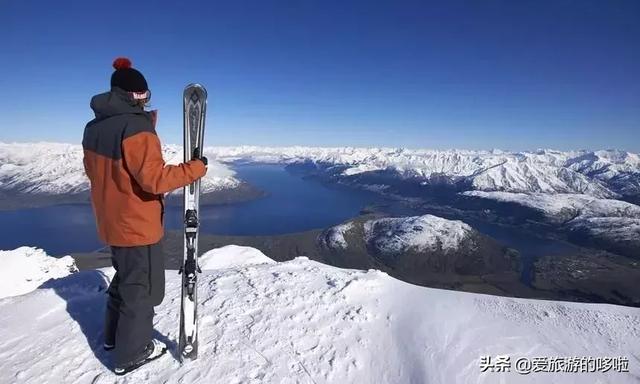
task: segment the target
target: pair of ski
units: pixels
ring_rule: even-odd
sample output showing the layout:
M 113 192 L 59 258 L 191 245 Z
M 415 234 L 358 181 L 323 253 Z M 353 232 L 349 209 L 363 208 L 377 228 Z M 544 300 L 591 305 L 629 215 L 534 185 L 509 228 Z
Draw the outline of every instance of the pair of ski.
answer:
M 198 263 L 198 244 L 200 179 L 184 187 L 183 205 L 184 209 L 184 248 L 183 261 L 180 271 L 182 278 L 180 323 L 179 342 L 179 353 L 181 361 L 197 359 L 198 350 L 197 288 L 197 273 L 201 272 Z M 183 96 L 184 128 L 184 162 L 191 160 L 194 156 L 198 157 L 202 155 L 207 100 L 207 93 L 204 87 L 198 84 L 190 84 L 185 88 Z

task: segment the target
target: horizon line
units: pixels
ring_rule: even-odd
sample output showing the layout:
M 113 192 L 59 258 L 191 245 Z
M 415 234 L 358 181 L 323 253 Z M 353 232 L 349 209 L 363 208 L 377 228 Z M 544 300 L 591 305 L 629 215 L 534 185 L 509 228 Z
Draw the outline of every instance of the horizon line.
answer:
M 397 150 L 447 152 L 447 151 L 458 152 L 466 151 L 469 152 L 498 152 L 516 153 L 520 152 L 529 153 L 533 153 L 542 151 L 567 153 L 568 152 L 598 152 L 602 151 L 609 152 L 621 152 L 640 155 L 640 152 L 631 151 L 615 148 L 603 148 L 597 149 L 583 148 L 579 148 L 563 150 L 550 147 L 544 148 L 518 150 L 498 148 L 482 149 L 457 148 L 453 147 L 440 149 L 424 147 L 392 146 L 388 147 L 380 146 L 356 146 L 352 145 L 334 146 L 322 146 L 304 145 L 300 144 L 280 146 L 249 144 L 239 144 L 237 145 L 205 145 L 204 148 L 239 148 L 243 147 L 266 148 L 280 149 L 297 148 L 324 149 L 358 149 Z M 76 143 L 57 141 L 44 140 L 22 141 L 13 141 L 9 142 L 0 140 L 0 145 L 40 144 L 66 145 L 81 146 L 81 143 Z M 161 143 L 162 146 L 173 146 L 182 147 L 182 144 L 178 144 L 171 142 Z

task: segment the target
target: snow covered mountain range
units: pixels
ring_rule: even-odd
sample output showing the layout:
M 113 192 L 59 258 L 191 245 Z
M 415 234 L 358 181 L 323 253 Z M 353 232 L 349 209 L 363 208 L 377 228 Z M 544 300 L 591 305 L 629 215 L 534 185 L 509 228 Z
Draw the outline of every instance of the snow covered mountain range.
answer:
M 55 143 L 20 143 L 8 144 L 0 143 L 0 192 L 10 192 L 28 194 L 36 194 L 55 195 L 81 193 L 89 191 L 89 181 L 84 174 L 82 146 L 78 145 Z M 240 183 L 234 176 L 234 172 L 225 166 L 214 161 L 209 164 L 209 171 L 202 182 L 202 188 L 206 192 L 237 187 Z M 165 160 L 172 165 L 182 161 L 182 148 L 175 146 L 164 146 L 163 151 Z
M 101 328 L 106 287 L 113 275 L 112 268 L 74 272 L 66 268 L 66 274 L 46 282 L 48 269 L 43 267 L 37 280 L 45 282 L 29 293 L 0 299 L 0 383 L 139 383 L 143 382 L 180 383 L 490 383 L 636 383 L 640 374 L 640 309 L 621 306 L 517 299 L 420 287 L 398 281 L 379 271 L 338 269 L 301 258 L 277 264 L 253 248 L 229 246 L 204 254 L 200 279 L 200 352 L 198 360 L 181 365 L 175 357 L 179 312 L 180 278 L 176 271 L 166 271 L 166 296 L 153 321 L 157 334 L 173 352 L 118 380 L 110 370 L 110 353 L 102 350 Z M 29 247 L 12 251 L 15 256 L 27 258 L 40 252 Z M 27 279 L 18 267 L 6 272 L 14 283 Z
M 612 150 L 591 152 L 585 151 L 573 151 L 565 152 L 549 150 L 526 152 L 450 150 L 421 150 L 382 148 L 336 148 L 294 147 L 276 148 L 241 146 L 237 147 L 210 147 L 207 153 L 223 162 L 237 160 L 282 163 L 297 163 L 312 162 L 340 168 L 341 174 L 347 176 L 376 171 L 393 171 L 404 177 L 427 181 L 446 179 L 453 182 L 467 182 L 469 189 L 492 191 L 558 193 L 578 193 L 601 197 L 614 197 L 620 195 L 640 195 L 640 155 L 632 153 Z
M 330 172 L 346 177 L 372 172 L 386 171 L 395 173 L 399 177 L 425 182 L 446 182 L 462 184 L 467 190 L 498 191 L 534 193 L 566 193 L 583 194 L 603 198 L 613 198 L 625 195 L 640 196 L 640 155 L 632 153 L 612 150 L 591 152 L 583 151 L 564 152 L 549 150 L 526 152 L 447 150 L 420 150 L 381 148 L 260 147 L 240 146 L 236 147 L 207 147 L 205 153 L 213 162 L 203 184 L 205 191 L 238 186 L 233 171 L 222 163 L 241 161 L 291 164 L 314 163 Z M 52 143 L 27 143 L 15 144 L 0 143 L 0 190 L 16 190 L 21 192 L 58 194 L 88 191 L 88 184 L 82 170 L 82 151 L 79 145 Z M 164 149 L 165 157 L 171 164 L 181 160 L 181 150 L 179 146 L 167 145 Z

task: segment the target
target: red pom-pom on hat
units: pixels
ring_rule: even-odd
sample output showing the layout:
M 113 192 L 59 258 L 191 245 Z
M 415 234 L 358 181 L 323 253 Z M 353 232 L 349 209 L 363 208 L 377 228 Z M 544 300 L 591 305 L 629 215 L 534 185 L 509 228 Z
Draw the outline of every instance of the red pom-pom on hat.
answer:
M 128 58 L 124 57 L 119 57 L 115 59 L 113 63 L 113 67 L 117 70 L 122 69 L 127 69 L 132 67 L 132 63 Z

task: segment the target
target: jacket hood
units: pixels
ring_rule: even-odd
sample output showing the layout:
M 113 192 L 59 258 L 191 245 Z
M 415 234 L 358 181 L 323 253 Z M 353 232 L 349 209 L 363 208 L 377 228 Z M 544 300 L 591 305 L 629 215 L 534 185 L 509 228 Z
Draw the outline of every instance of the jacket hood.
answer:
M 93 96 L 91 100 L 90 107 L 94 112 L 97 119 L 104 119 L 115 115 L 128 114 L 144 114 L 144 109 L 131 98 L 127 92 L 117 87 L 113 87 L 111 91 Z

